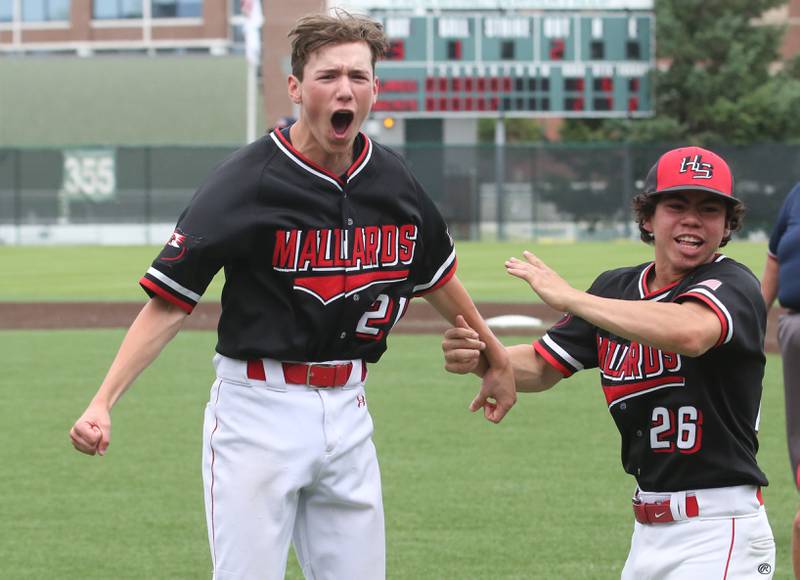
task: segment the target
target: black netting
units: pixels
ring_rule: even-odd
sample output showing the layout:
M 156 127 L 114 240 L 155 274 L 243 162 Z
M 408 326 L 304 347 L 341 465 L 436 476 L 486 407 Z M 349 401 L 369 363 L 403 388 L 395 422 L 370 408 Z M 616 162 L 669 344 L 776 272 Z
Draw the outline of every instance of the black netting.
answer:
M 456 238 L 467 239 L 499 237 L 543 237 L 585 239 L 601 239 L 637 236 L 630 215 L 630 199 L 641 187 L 645 175 L 658 156 L 675 144 L 627 146 L 622 144 L 588 145 L 543 144 L 509 145 L 501 153 L 493 146 L 446 146 L 431 144 L 396 148 L 440 208 Z M 215 147 L 123 147 L 115 149 L 84 152 L 53 150 L 0 150 L 0 226 L 70 224 L 173 224 L 199 184 L 234 149 Z M 800 146 L 770 144 L 745 147 L 715 148 L 732 165 L 737 193 L 749 208 L 742 235 L 768 233 L 786 193 L 800 177 Z M 73 191 L 69 194 L 67 159 L 71 156 L 81 159 L 95 155 L 113 163 L 112 188 L 103 195 Z

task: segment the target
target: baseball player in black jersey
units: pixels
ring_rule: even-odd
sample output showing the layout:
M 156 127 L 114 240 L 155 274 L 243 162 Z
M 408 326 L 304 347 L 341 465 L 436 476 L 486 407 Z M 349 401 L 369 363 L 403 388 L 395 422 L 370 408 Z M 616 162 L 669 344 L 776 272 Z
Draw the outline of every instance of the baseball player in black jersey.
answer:
M 542 391 L 584 368 L 599 368 L 604 399 L 620 433 L 622 464 L 638 483 L 633 500 L 635 526 L 628 558 L 621 575 L 624 580 L 770 578 L 774 570 L 775 547 L 760 491 L 768 482 L 756 461 L 758 421 L 765 359 L 763 348 L 766 314 L 757 278 L 743 265 L 717 252 L 740 225 L 744 207 L 733 195 L 733 179 L 725 161 L 709 150 L 689 146 L 665 152 L 648 174 L 644 192 L 634 199 L 634 209 L 643 241 L 654 244 L 654 261 L 602 273 L 585 293 L 574 289 L 532 253 L 506 261 L 507 273 L 527 281 L 544 302 L 566 315 L 534 344 L 509 347 L 518 391 Z M 482 373 L 479 334 L 461 320 L 456 328 L 448 329 L 443 346 L 448 371 Z
M 289 543 L 293 542 L 306 578 L 340 580 L 373 580 L 385 577 L 385 540 L 380 478 L 364 387 L 368 363 L 376 362 L 385 350 L 387 337 L 414 296 L 424 296 L 451 322 L 463 311 L 470 325 L 488 337 L 490 369 L 470 409 L 482 409 L 487 419 L 498 423 L 516 399 L 508 353 L 491 334 L 455 275 L 456 256 L 446 223 L 398 155 L 374 142 L 359 130 L 377 95 L 374 61 L 383 55 L 387 43 L 380 25 L 366 18 L 341 13 L 303 17 L 292 31 L 292 73 L 288 81 L 289 96 L 301 111 L 297 123 L 261 138 L 226 159 L 197 192 L 178 220 L 177 229 L 139 282 L 151 297 L 130 329 L 98 393 L 70 432 L 74 446 L 83 453 L 104 455 L 110 440 L 110 408 L 176 333 L 220 268 L 226 272 L 215 360 L 217 375 L 204 419 L 203 472 L 207 521 L 215 579 L 283 579 Z

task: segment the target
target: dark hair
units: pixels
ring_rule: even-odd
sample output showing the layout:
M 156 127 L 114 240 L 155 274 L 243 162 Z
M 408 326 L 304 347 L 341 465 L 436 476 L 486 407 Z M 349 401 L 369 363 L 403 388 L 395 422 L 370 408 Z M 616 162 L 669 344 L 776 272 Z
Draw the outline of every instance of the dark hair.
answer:
M 653 234 L 644 228 L 644 222 L 650 219 L 654 215 L 656 207 L 665 194 L 651 195 L 640 193 L 633 198 L 632 205 L 634 216 L 639 228 L 641 241 L 651 244 L 655 241 Z M 728 234 L 721 240 L 720 247 L 725 246 L 730 240 L 732 234 L 740 229 L 743 222 L 745 211 L 745 205 L 740 201 L 735 201 L 724 200 L 726 211 L 726 226 L 729 230 Z
M 373 72 L 377 60 L 383 57 L 388 49 L 388 42 L 381 24 L 365 16 L 353 15 L 342 9 L 338 9 L 332 14 L 312 14 L 300 18 L 288 35 L 291 39 L 291 60 L 292 74 L 302 82 L 304 68 L 311 54 L 327 45 L 354 42 L 365 42 L 371 51 Z

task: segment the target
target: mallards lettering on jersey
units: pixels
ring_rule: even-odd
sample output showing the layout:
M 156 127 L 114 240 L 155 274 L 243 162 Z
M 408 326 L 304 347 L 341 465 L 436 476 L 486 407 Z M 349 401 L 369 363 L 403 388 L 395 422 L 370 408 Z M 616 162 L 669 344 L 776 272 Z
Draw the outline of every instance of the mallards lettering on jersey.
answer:
M 386 349 L 386 335 L 403 314 L 411 298 L 436 290 L 453 277 L 457 264 L 454 246 L 438 209 L 397 154 L 361 135 L 356 139 L 353 165 L 342 175 L 329 174 L 293 148 L 287 130 L 272 133 L 242 149 L 223 162 L 199 190 L 179 219 L 177 228 L 140 282 L 149 295 L 158 295 L 190 313 L 217 272 L 224 267 L 225 275 L 217 352 L 233 359 L 269 358 L 296 361 L 362 359 L 374 363 Z
M 648 345 L 632 342 L 625 344 L 604 336 L 598 336 L 598 358 L 602 379 L 603 390 L 609 406 L 628 398 L 638 396 L 658 389 L 670 387 L 684 387 L 687 378 L 677 373 L 681 370 L 681 357 L 678 353 L 665 352 Z
M 757 280 L 745 266 L 718 254 L 712 262 L 701 266 L 684 278 L 666 287 L 650 291 L 647 282 L 653 263 L 602 273 L 593 284 L 588 293 L 613 299 L 670 302 L 698 301 L 712 310 L 720 321 L 720 337 L 715 347 L 697 358 L 664 351 L 617 336 L 573 316 L 565 317 L 534 344 L 536 351 L 565 376 L 586 368 L 598 367 L 604 397 L 621 436 L 623 466 L 645 490 L 671 491 L 740 485 L 764 485 L 768 482 L 755 461 L 758 445 L 756 433 L 765 361 L 763 350 L 766 315 Z

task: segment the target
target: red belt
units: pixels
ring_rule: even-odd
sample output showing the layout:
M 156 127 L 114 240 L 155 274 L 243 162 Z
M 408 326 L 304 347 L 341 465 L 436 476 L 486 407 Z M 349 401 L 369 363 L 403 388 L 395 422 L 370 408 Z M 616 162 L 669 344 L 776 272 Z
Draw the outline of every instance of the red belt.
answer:
M 666 523 L 674 521 L 670 506 L 670 500 L 654 503 L 643 503 L 639 498 L 633 498 L 633 509 L 636 521 L 645 524 L 655 524 Z M 694 495 L 687 495 L 686 500 L 686 516 L 690 518 L 699 516 L 699 509 L 697 499 Z
M 352 362 L 336 364 L 289 363 L 283 362 L 282 366 L 285 383 L 325 388 L 344 386 L 348 382 L 353 366 Z M 247 361 L 247 375 L 249 379 L 265 381 L 266 375 L 262 361 L 257 359 Z

